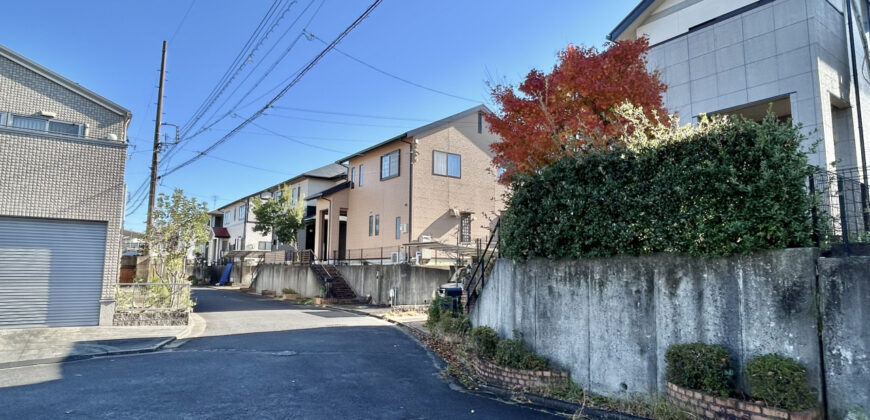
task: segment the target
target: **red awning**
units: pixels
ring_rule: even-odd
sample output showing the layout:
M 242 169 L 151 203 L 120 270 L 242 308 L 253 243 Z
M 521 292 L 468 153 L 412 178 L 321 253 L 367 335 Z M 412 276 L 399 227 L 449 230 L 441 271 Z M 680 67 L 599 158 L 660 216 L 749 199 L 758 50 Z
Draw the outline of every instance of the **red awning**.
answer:
M 230 235 L 225 227 L 213 227 L 213 232 L 215 237 L 220 238 L 230 238 Z

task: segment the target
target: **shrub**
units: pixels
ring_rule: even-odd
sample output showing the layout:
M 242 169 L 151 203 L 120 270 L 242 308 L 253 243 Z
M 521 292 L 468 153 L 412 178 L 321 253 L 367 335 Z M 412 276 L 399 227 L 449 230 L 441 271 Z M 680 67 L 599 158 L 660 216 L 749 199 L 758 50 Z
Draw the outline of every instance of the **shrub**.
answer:
M 442 308 L 441 307 L 441 300 L 442 300 L 439 296 L 435 296 L 430 303 L 428 310 L 428 318 L 426 322 L 427 327 L 431 328 L 439 324 L 441 317 Z
M 283 290 L 282 288 L 282 293 L 285 294 L 298 294 L 294 289 L 290 288 L 284 288 Z
M 542 370 L 547 369 L 548 365 L 547 360 L 526 349 L 520 338 L 502 340 L 497 344 L 496 349 L 495 360 L 497 364 L 504 366 L 521 369 L 536 370 Z
M 512 193 L 501 219 L 501 253 L 516 261 L 530 258 L 569 259 L 618 255 L 636 255 L 663 252 L 682 253 L 699 256 L 717 256 L 810 245 L 812 232 L 810 212 L 812 201 L 806 190 L 807 177 L 813 172 L 801 147 L 804 138 L 796 125 L 780 122 L 771 114 L 760 123 L 740 118 L 704 120 L 697 127 L 656 131 L 654 138 L 626 142 L 630 147 L 563 158 L 532 174 L 518 174 L 512 178 Z M 653 131 L 640 127 L 634 132 Z
M 698 343 L 671 345 L 666 352 L 666 376 L 668 381 L 682 387 L 701 391 L 708 394 L 726 397 L 732 393 L 732 385 L 733 371 L 730 366 L 730 355 L 727 349 L 721 346 Z
M 440 321 L 438 325 L 442 332 L 462 336 L 468 335 L 471 330 L 471 324 L 469 318 L 464 315 L 450 316 L 452 315 L 442 314 Z
M 750 396 L 754 399 L 763 401 L 768 405 L 794 411 L 815 407 L 817 400 L 815 393 L 809 388 L 806 368 L 801 364 L 793 359 L 774 354 L 765 354 L 751 359 L 746 363 L 745 372 Z
M 496 354 L 496 349 L 500 339 L 498 333 L 493 329 L 486 326 L 479 326 L 472 329 L 471 334 L 471 339 L 473 347 L 481 356 L 488 358 L 494 358 Z

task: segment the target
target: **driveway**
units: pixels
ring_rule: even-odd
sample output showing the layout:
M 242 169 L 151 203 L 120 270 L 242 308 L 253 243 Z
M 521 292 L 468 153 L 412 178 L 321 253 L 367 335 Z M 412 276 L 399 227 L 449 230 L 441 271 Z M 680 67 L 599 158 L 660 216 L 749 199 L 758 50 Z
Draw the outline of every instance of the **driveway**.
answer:
M 227 291 L 196 289 L 197 312 L 208 324 L 201 336 L 187 340 L 179 347 L 161 352 L 0 370 L 0 402 L 2 418 L 385 418 L 506 418 L 553 418 L 548 414 L 454 390 L 440 375 L 439 362 L 402 330 L 381 320 L 340 311 L 297 305 Z

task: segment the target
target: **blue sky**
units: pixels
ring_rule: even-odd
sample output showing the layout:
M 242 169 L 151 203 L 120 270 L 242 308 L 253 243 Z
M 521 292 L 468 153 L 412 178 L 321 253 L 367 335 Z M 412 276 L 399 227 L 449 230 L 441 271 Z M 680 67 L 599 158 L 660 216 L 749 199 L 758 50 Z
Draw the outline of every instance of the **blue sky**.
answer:
M 634 0 L 514 1 L 413 1 L 385 0 L 366 20 L 343 40 L 338 49 L 371 65 L 419 85 L 468 99 L 459 99 L 413 86 L 375 71 L 333 50 L 266 114 L 208 155 L 162 179 L 158 192 L 168 192 L 177 187 L 214 207 L 340 158 L 415 127 L 485 102 L 491 108 L 486 82 L 518 83 L 530 69 L 551 69 L 557 52 L 570 43 L 601 46 L 607 33 L 638 3 Z M 217 84 L 274 2 L 270 1 L 190 0 L 160 1 L 34 1 L 5 3 L 0 43 L 131 110 L 134 115 L 127 134 L 130 140 L 126 170 L 127 191 L 133 193 L 149 175 L 161 42 L 169 40 L 163 122 L 181 125 L 190 122 L 194 113 Z M 239 103 L 232 113 L 208 130 L 182 143 L 168 162 L 170 168 L 186 160 L 216 141 L 274 96 L 272 91 L 325 47 L 319 40 L 302 37 L 255 89 L 254 84 L 300 34 L 303 27 L 328 43 L 368 7 L 370 0 L 296 0 L 203 119 L 212 122 Z M 127 207 L 126 229 L 144 230 L 146 204 L 134 211 L 135 197 Z

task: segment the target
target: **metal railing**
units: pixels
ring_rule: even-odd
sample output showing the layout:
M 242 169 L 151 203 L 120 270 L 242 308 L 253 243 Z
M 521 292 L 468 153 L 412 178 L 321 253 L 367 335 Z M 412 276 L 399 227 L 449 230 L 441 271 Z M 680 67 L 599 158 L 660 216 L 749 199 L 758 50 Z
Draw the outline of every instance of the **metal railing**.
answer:
M 115 311 L 172 311 L 187 310 L 193 306 L 190 293 L 190 282 L 164 283 L 142 283 L 121 283 L 117 284 L 115 297 L 116 301 L 115 306 Z
M 809 177 L 808 187 L 814 199 L 812 214 L 814 230 L 814 239 L 817 245 L 824 249 L 837 248 L 841 246 L 846 255 L 851 254 L 856 244 L 870 244 L 870 194 L 867 183 L 862 181 L 866 172 L 866 168 L 838 168 L 834 171 L 820 170 Z
M 463 286 L 466 296 L 466 312 L 470 313 L 481 293 L 486 282 L 486 278 L 492 270 L 497 259 L 500 242 L 499 230 L 500 228 L 500 220 L 498 220 L 493 228 L 486 246 L 479 255 L 477 261 L 466 282 Z

